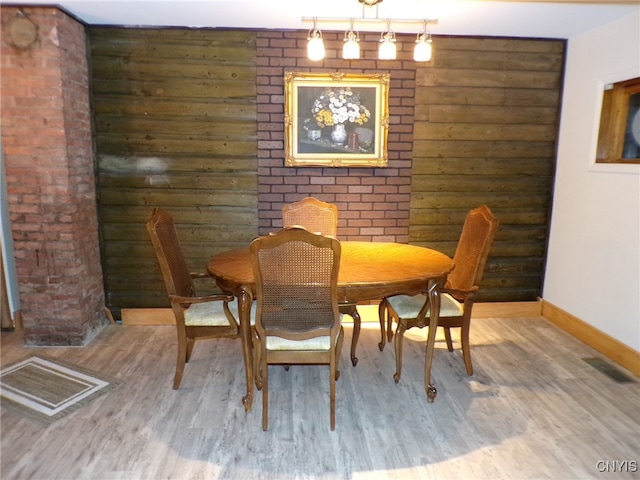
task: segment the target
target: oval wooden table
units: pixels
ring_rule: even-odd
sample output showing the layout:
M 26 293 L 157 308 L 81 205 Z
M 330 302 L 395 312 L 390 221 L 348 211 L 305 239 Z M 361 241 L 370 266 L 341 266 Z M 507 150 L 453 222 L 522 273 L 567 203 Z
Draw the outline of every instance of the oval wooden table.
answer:
M 355 308 L 358 302 L 377 300 L 396 294 L 413 294 L 427 291 L 432 304 L 425 363 L 425 387 L 428 400 L 432 402 L 438 392 L 432 384 L 430 376 L 440 301 L 439 293 L 453 267 L 453 262 L 451 258 L 437 251 L 422 247 L 397 243 L 341 241 L 342 251 L 338 283 L 338 293 L 341 312 L 350 314 L 355 321 L 351 349 L 351 359 L 354 367 L 358 361 L 355 352 L 362 322 Z M 249 251 L 247 247 L 221 253 L 212 258 L 208 265 L 208 271 L 215 279 L 222 291 L 236 295 L 239 300 L 239 318 L 247 387 L 247 393 L 243 400 L 246 412 L 252 411 L 254 377 L 253 366 L 252 335 L 250 323 L 250 314 L 255 284 Z

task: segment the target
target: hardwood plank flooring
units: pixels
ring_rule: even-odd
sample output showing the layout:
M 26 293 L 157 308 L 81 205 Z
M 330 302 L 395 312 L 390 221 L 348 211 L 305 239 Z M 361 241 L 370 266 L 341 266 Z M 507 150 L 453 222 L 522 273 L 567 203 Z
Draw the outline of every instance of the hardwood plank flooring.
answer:
M 631 383 L 617 383 L 582 360 L 599 354 L 540 317 L 474 319 L 471 336 L 475 376 L 467 377 L 459 349 L 450 354 L 442 341 L 437 344 L 432 375 L 439 392 L 434 404 L 427 404 L 423 383 L 425 331 L 411 330 L 406 334 L 402 378 L 396 386 L 392 377 L 396 367 L 392 343 L 380 353 L 378 325 L 364 323 L 358 350 L 359 364 L 352 368 L 348 357 L 351 327 L 348 323 L 338 379 L 336 431 L 329 430 L 328 367 L 312 366 L 270 367 L 269 431 L 261 431 L 261 392 L 256 392 L 253 411 L 246 415 L 240 400 L 245 391 L 240 340 L 211 340 L 198 342 L 179 391 L 172 390 L 176 345 L 174 326 L 109 326 L 87 347 L 24 347 L 19 333 L 2 333 L 1 366 L 35 354 L 45 354 L 117 378 L 122 385 L 47 428 L 4 408 L 0 418 L 0 475 L 2 479 L 279 479 L 531 479 L 640 478 L 640 385 L 636 376 Z

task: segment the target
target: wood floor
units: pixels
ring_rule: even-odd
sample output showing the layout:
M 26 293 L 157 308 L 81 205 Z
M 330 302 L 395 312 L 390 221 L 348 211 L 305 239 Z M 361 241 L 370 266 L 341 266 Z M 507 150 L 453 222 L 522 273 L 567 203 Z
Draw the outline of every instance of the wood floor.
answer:
M 338 380 L 336 432 L 329 430 L 328 367 L 312 366 L 270 367 L 269 431 L 261 431 L 261 393 L 257 393 L 253 411 L 246 415 L 240 401 L 245 389 L 240 340 L 208 340 L 196 344 L 193 361 L 187 366 L 181 389 L 171 390 L 176 347 L 174 326 L 108 326 L 88 347 L 24 348 L 18 333 L 2 333 L 1 366 L 37 353 L 65 360 L 118 379 L 122 385 L 47 428 L 3 408 L 1 414 L 0 478 L 4 479 L 279 479 L 543 479 L 638 479 L 640 475 L 640 382 L 617 383 L 582 360 L 599 354 L 540 317 L 474 319 L 471 336 L 475 375 L 467 377 L 459 350 L 449 354 L 442 342 L 435 353 L 433 377 L 439 392 L 434 404 L 427 404 L 423 385 L 424 331 L 409 331 L 406 336 L 402 379 L 396 386 L 392 377 L 396 365 L 392 345 L 379 352 L 377 324 L 364 325 L 360 340 L 357 367 L 351 367 L 348 357 L 351 328 L 348 324 Z

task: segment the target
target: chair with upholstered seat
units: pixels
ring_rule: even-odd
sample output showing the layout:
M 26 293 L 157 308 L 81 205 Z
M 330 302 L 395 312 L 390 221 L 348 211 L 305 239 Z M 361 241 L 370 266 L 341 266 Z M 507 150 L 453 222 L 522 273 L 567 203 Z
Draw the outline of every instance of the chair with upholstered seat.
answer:
M 337 237 L 338 210 L 337 206 L 333 204 L 321 201 L 313 197 L 307 197 L 295 202 L 285 205 L 282 209 L 283 227 L 298 225 L 314 233 L 319 233 L 323 235 Z
M 197 296 L 194 282 L 195 278 L 207 277 L 207 274 L 189 273 L 172 216 L 165 210 L 156 207 L 146 225 L 147 229 L 176 321 L 178 344 L 177 364 L 174 378 L 173 389 L 178 389 L 181 383 L 185 367 L 191 356 L 195 341 L 203 338 L 226 337 L 238 338 L 239 330 L 237 319 L 237 306 L 234 302 L 235 297 L 231 295 L 219 295 Z
M 302 228 L 290 227 L 271 235 L 257 238 L 251 244 L 250 249 L 256 287 L 257 310 L 255 325 L 256 334 L 255 345 L 259 365 L 256 374 L 262 390 L 263 402 L 262 427 L 267 431 L 268 421 L 268 365 L 324 364 L 329 365 L 330 379 L 330 429 L 335 430 L 335 382 L 339 375 L 338 364 L 344 335 L 337 300 L 337 283 L 341 251 L 340 244 L 335 238 L 312 233 Z
M 498 221 L 487 206 L 484 205 L 470 211 L 467 215 L 454 256 L 454 269 L 449 275 L 445 287 L 440 295 L 439 326 L 444 327 L 446 343 L 449 351 L 453 351 L 453 346 L 450 329 L 459 327 L 464 362 L 468 375 L 473 375 L 473 370 L 470 352 L 469 337 L 472 309 L 484 272 L 489 253 L 498 228 Z M 428 295 L 420 294 L 415 296 L 399 295 L 385 298 L 380 304 L 379 311 L 381 335 L 380 350 L 383 350 L 385 343 L 385 323 L 387 337 L 390 342 L 393 336 L 392 325 L 393 320 L 397 323 L 395 342 L 396 360 L 396 373 L 394 377 L 396 384 L 400 378 L 402 366 L 402 343 L 405 329 L 428 326 L 430 313 Z
M 314 233 L 319 233 L 323 235 L 337 237 L 338 213 L 338 207 L 334 204 L 322 201 L 313 197 L 307 197 L 295 202 L 285 205 L 282 209 L 283 227 L 300 226 Z M 355 304 L 351 303 L 341 303 L 339 308 L 341 313 L 350 315 L 354 321 L 354 330 L 352 340 L 351 352 L 352 364 L 357 365 L 357 360 L 355 353 L 360 330 L 361 318 Z

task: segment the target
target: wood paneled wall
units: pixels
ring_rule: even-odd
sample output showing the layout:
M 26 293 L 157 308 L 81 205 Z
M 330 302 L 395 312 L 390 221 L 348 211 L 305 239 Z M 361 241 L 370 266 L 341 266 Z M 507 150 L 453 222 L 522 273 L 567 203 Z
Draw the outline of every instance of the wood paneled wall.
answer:
M 255 235 L 277 228 L 282 202 L 309 194 L 340 204 L 342 233 L 353 239 L 406 241 L 406 223 L 408 218 L 408 242 L 433 247 L 453 255 L 466 213 L 480 204 L 487 204 L 502 222 L 480 294 L 481 301 L 529 301 L 541 295 L 555 163 L 555 148 L 565 46 L 563 41 L 445 37 L 434 38 L 434 60 L 420 65 L 411 60 L 412 35 L 399 35 L 399 60 L 387 63 L 375 60 L 375 48 L 363 45 L 365 59 L 347 62 L 339 58 L 342 34 L 325 32 L 329 52 L 325 61 L 312 65 L 305 57 L 306 32 L 100 28 L 90 30 L 93 96 L 100 197 L 99 209 L 107 301 L 110 308 L 167 306 L 163 287 L 143 224 L 156 204 L 175 212 L 180 235 L 193 270 L 202 270 L 208 258 L 217 251 L 247 244 Z M 284 99 L 281 74 L 286 69 L 317 71 L 390 71 L 393 88 L 403 88 L 396 112 L 414 110 L 414 124 L 391 125 L 393 169 L 284 168 L 282 115 Z M 363 223 L 362 202 L 384 202 L 375 189 L 385 185 L 409 187 L 406 191 L 385 194 L 399 206 L 376 227 L 374 213 Z
M 453 256 L 466 213 L 477 205 L 487 204 L 500 221 L 500 228 L 489 259 L 480 299 L 495 301 L 533 300 L 541 294 L 553 184 L 564 53 L 564 43 L 560 41 L 537 41 L 517 39 L 437 38 L 433 68 L 421 69 L 417 75 L 412 174 L 412 192 L 409 242 L 436 248 Z
M 103 28 L 91 27 L 90 32 L 93 102 L 99 185 L 99 212 L 107 305 L 113 310 L 129 307 L 168 307 L 166 295 L 145 227 L 153 207 L 159 206 L 173 212 L 190 269 L 203 272 L 208 259 L 216 252 L 247 244 L 257 233 L 256 92 L 255 34 L 245 31 Z

